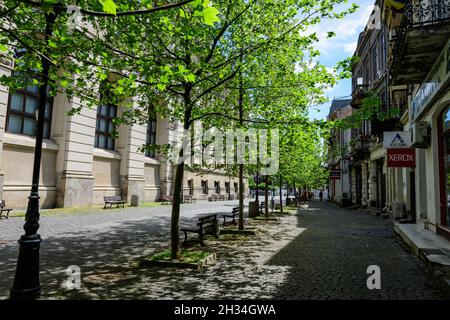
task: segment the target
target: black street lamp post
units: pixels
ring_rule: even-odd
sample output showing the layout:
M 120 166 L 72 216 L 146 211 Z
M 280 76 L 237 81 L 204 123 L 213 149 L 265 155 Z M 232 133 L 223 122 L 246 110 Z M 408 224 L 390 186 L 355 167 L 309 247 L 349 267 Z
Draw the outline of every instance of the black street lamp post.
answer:
M 42 240 L 40 236 L 37 232 L 39 228 L 39 183 L 42 149 L 43 136 L 44 128 L 45 108 L 47 96 L 48 78 L 50 67 L 50 62 L 45 53 L 41 58 L 42 68 L 41 79 L 39 87 L 39 102 L 33 170 L 32 186 L 27 208 L 24 227 L 25 233 L 19 240 L 19 253 L 13 285 L 10 291 L 10 299 L 37 299 L 40 295 L 41 288 L 39 277 L 39 254 L 40 244 Z M 53 24 L 56 18 L 56 14 L 50 13 L 46 15 L 46 24 L 45 41 L 52 34 Z

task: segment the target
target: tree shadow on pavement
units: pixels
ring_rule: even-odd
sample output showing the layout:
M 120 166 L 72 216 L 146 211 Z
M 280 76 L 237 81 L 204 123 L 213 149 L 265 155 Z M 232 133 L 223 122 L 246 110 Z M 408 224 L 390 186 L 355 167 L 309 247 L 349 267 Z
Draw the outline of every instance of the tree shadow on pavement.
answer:
M 426 276 L 425 268 L 416 257 L 404 251 L 398 243 L 393 230 L 392 221 L 382 220 L 366 213 L 339 208 L 331 204 L 312 200 L 308 210 L 300 209 L 297 218 L 299 227 L 305 227 L 304 231 L 270 259 L 266 264 L 290 267 L 289 276 L 274 297 L 280 299 L 435 299 L 440 297 L 440 293 L 432 288 L 431 280 Z M 366 269 L 371 265 L 378 265 L 381 270 L 381 290 L 368 290 L 367 285 L 367 280 L 369 276 Z
M 85 231 L 77 233 L 70 233 L 63 236 L 44 238 L 41 247 L 41 279 L 42 291 L 41 298 L 46 299 L 235 299 L 249 297 L 250 287 L 261 286 L 260 274 L 255 274 L 255 264 L 251 256 L 253 242 L 241 239 L 223 241 L 207 237 L 205 250 L 218 253 L 218 263 L 203 270 L 196 270 L 152 267 L 146 268 L 137 267 L 137 263 L 142 257 L 167 248 L 170 240 L 169 228 L 170 224 L 170 217 L 154 217 L 150 220 L 130 221 L 115 224 L 107 229 Z M 13 279 L 18 251 L 18 244 L 10 244 L 0 248 L 0 298 L 7 298 Z M 81 289 L 67 290 L 66 285 L 68 277 L 67 268 L 74 265 L 81 269 Z M 180 224 L 191 223 L 193 218 L 182 218 Z

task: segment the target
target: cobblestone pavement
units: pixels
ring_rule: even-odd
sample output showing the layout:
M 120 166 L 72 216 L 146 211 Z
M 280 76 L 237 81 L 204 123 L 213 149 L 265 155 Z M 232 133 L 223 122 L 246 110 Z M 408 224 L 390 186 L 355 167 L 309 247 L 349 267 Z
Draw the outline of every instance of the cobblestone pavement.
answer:
M 441 295 L 426 276 L 425 268 L 417 258 L 403 248 L 393 231 L 392 222 L 361 212 L 338 208 L 330 203 L 313 201 L 308 208 L 301 208 L 297 214 L 283 215 L 278 222 L 252 220 L 248 223 L 261 229 L 257 236 L 242 236 L 234 237 L 222 235 L 219 240 L 208 238 L 205 250 L 217 253 L 217 263 L 202 270 L 150 268 L 138 268 L 135 263 L 140 257 L 167 247 L 169 240 L 169 214 L 155 214 L 150 218 L 136 217 L 106 225 L 90 225 L 84 229 L 80 225 L 73 234 L 55 233 L 43 242 L 41 252 L 41 266 L 42 298 L 47 299 L 261 299 L 269 298 L 278 299 L 440 299 Z M 12 279 L 17 253 L 17 244 L 9 243 L 0 247 L 0 298 L 5 298 Z M 80 290 L 66 290 L 63 285 L 66 278 L 65 269 L 70 265 L 79 265 L 82 273 L 82 286 Z M 367 277 L 366 270 L 369 265 L 378 265 L 381 269 L 381 290 L 368 290 L 366 284 Z M 192 214 L 183 220 L 192 219 L 196 214 L 211 212 L 212 204 L 198 204 Z

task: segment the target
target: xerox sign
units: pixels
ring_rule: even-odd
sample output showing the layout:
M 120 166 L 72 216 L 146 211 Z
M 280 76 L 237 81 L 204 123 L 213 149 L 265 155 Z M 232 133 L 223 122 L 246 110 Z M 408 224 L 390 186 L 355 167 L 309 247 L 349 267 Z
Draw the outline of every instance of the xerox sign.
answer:
M 413 148 L 403 148 L 401 149 L 387 149 L 387 166 L 390 167 L 415 167 L 415 149 Z

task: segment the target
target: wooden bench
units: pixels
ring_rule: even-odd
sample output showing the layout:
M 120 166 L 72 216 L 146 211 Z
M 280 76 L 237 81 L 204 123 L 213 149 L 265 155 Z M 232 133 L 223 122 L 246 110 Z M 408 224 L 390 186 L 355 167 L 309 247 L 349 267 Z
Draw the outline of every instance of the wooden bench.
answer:
M 218 227 L 217 214 L 213 214 L 211 215 L 205 216 L 198 218 L 198 222 L 196 226 L 182 228 L 180 231 L 184 232 L 184 244 L 188 243 L 187 242 L 187 237 L 188 233 L 194 233 L 198 234 L 199 241 L 202 247 L 205 245 L 203 239 L 204 235 L 213 235 L 217 240 L 218 236 Z
M 183 202 L 186 203 L 192 203 L 196 202 L 196 198 L 191 195 L 184 195 L 183 198 Z
M 208 197 L 208 201 L 212 202 L 213 201 L 218 201 L 219 197 L 217 194 L 213 194 L 212 196 Z
M 169 196 L 162 196 L 160 197 L 160 201 L 162 205 L 170 205 L 173 201 L 173 196 L 171 195 L 167 195 Z
M 232 210 L 231 214 L 223 214 L 222 216 L 224 220 L 223 222 L 223 226 L 225 226 L 227 222 L 226 221 L 227 218 L 231 218 L 232 220 L 232 221 L 228 223 L 231 223 L 236 226 L 236 215 L 239 215 L 239 207 L 234 207 Z
M 5 200 L 0 200 L 0 218 L 5 211 L 6 215 L 5 218 L 9 218 L 9 214 L 11 210 L 14 210 L 11 208 L 5 208 L 6 204 L 5 205 Z
M 104 198 L 105 206 L 104 204 L 104 209 L 106 209 L 108 204 L 109 204 L 109 208 L 112 209 L 112 205 L 116 204 L 116 208 L 118 208 L 120 204 L 121 205 L 122 205 L 124 209 L 126 201 L 121 199 L 123 198 L 120 196 L 105 196 Z

